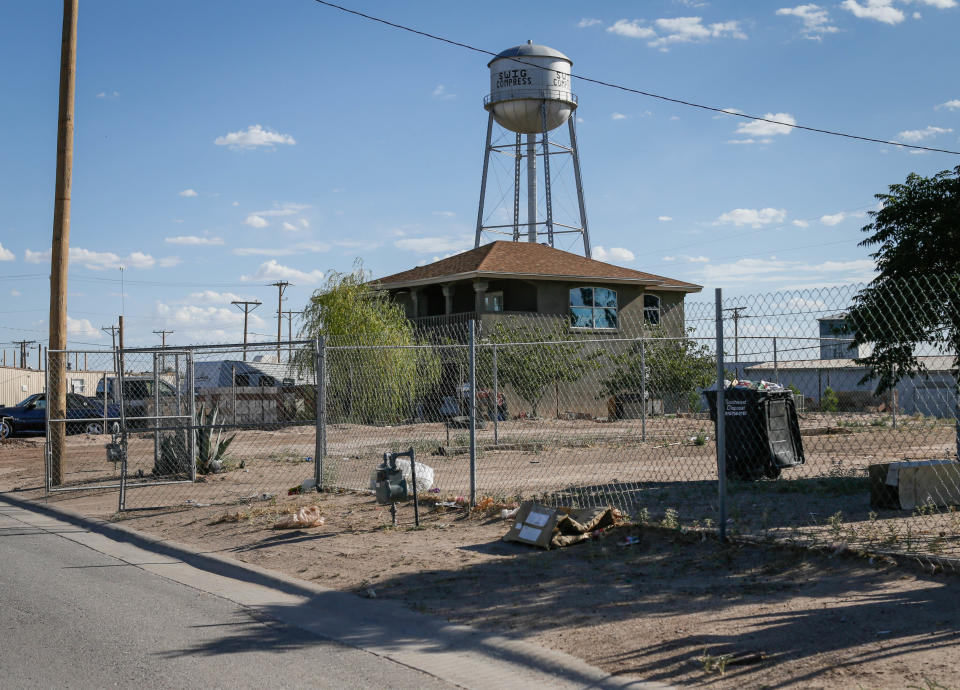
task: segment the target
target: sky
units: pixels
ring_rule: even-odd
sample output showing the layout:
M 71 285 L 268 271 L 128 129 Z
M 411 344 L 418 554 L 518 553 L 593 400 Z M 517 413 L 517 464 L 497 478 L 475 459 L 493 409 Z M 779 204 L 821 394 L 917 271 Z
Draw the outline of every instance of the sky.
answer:
M 332 271 L 350 271 L 358 260 L 377 278 L 473 247 L 487 117 L 482 102 L 489 89 L 488 56 L 363 19 L 309 0 L 169 2 L 82 0 L 79 15 L 68 309 L 70 346 L 109 346 L 111 337 L 100 330 L 124 314 L 129 345 L 159 344 L 155 330 L 172 330 L 167 344 L 241 341 L 243 316 L 232 300 L 262 300 L 251 316 L 251 339 L 275 338 L 278 290 L 269 283 L 287 280 L 284 310 L 299 310 Z M 956 37 L 960 32 L 959 0 L 848 0 L 805 4 L 676 0 L 541 3 L 342 0 L 346 7 L 495 53 L 528 40 L 560 50 L 572 59 L 574 74 L 642 91 L 775 120 L 905 143 L 960 151 L 960 88 Z M 734 295 L 866 282 L 874 275 L 869 249 L 857 247 L 878 195 L 913 171 L 924 176 L 957 166 L 960 157 L 818 134 L 672 103 L 575 79 L 577 131 L 593 258 L 703 285 L 705 302 L 717 286 Z M 0 344 L 25 339 L 46 342 L 54 186 L 62 2 L 0 3 L 0 121 L 6 134 L 0 165 Z M 569 236 L 556 246 L 581 251 Z

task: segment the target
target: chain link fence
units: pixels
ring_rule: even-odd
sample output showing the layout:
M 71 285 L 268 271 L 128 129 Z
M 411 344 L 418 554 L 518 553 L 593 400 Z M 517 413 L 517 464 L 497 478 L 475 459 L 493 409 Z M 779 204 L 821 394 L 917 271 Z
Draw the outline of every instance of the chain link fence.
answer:
M 48 432 L 48 484 L 51 491 L 96 487 L 119 489 L 120 509 L 268 500 L 277 494 L 314 488 L 368 490 L 384 452 L 415 448 L 425 492 L 439 502 L 534 499 L 557 506 L 615 505 L 637 518 L 723 532 L 728 535 L 912 555 L 928 563 L 953 564 L 960 553 L 960 480 L 956 343 L 949 339 L 960 321 L 957 278 L 925 278 L 886 286 L 882 301 L 862 284 L 692 301 L 631 323 L 624 314 L 604 314 L 605 329 L 585 327 L 582 313 L 574 318 L 502 313 L 416 322 L 407 337 L 372 336 L 238 346 L 207 346 L 86 353 L 89 380 L 65 417 L 45 420 L 68 428 L 58 453 Z M 51 353 L 48 376 L 74 374 L 55 367 L 72 359 Z M 917 354 L 918 367 L 903 365 L 905 353 Z M 878 393 L 878 375 L 891 384 Z

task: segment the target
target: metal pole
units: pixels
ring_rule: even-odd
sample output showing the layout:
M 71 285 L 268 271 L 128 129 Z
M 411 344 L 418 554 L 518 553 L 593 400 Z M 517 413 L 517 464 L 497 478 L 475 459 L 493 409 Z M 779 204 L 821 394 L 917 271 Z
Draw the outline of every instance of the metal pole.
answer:
M 158 354 L 153 352 L 153 378 L 154 416 L 157 417 L 162 414 L 160 407 L 159 376 L 158 359 Z M 153 435 L 154 439 L 154 469 L 160 469 L 160 433 L 157 429 L 161 420 L 155 418 L 153 421 L 154 431 Z
M 123 316 L 120 314 L 118 327 L 119 345 L 117 352 L 118 375 L 117 382 L 119 390 L 118 394 L 120 410 L 121 428 L 121 458 L 120 483 L 118 503 L 118 511 L 125 511 L 126 486 L 128 467 L 127 451 L 128 447 L 128 437 L 125 406 L 124 375 L 125 364 L 124 359 L 124 327 Z
M 236 379 L 236 366 L 232 364 L 232 378 L 231 382 L 232 400 L 232 422 L 235 427 L 237 423 L 237 402 Z
M 48 405 L 45 412 L 45 438 L 44 449 L 45 471 L 45 492 L 49 494 L 51 487 L 51 473 L 52 469 L 51 465 L 50 428 L 49 420 L 50 416 L 50 409 Z M 49 391 L 49 365 L 47 365 L 44 375 L 44 390 Z
M 727 492 L 726 469 L 725 426 L 725 380 L 723 346 L 723 326 L 722 289 L 717 287 L 715 292 L 716 310 L 715 322 L 716 326 L 717 377 L 716 408 L 717 419 L 716 426 L 716 438 L 718 477 L 719 511 L 718 524 L 720 542 L 726 542 L 726 504 Z
M 324 459 L 327 452 L 326 423 L 326 366 L 325 337 L 321 335 L 316 339 L 316 365 L 315 369 L 316 375 L 315 383 L 316 411 L 315 452 L 314 463 L 315 479 L 317 491 L 322 491 L 323 469 Z
M 194 483 L 197 479 L 196 465 L 197 453 L 197 428 L 198 423 L 196 409 L 195 369 L 193 352 L 189 351 L 186 356 L 187 378 L 190 421 L 190 427 L 188 438 L 188 452 L 190 460 L 190 478 Z
M 68 276 L 73 145 L 78 0 L 64 0 L 61 48 L 54 216 L 52 234 L 50 278 L 48 347 L 57 352 L 54 358 L 54 376 L 48 380 L 49 387 L 46 392 L 46 404 L 50 410 L 48 415 L 56 419 L 66 419 L 66 381 L 65 377 L 67 334 L 67 282 Z M 52 443 L 51 468 L 53 485 L 62 484 L 62 457 L 66 433 L 66 422 L 57 422 L 48 431 L 47 437 Z M 21 363 L 26 369 L 26 364 L 21 356 Z
M 575 131 L 575 123 L 576 117 L 570 117 L 568 120 L 568 128 L 571 145 L 574 171 L 578 200 L 583 238 L 585 256 L 592 259 L 592 252 L 590 243 L 580 166 L 580 162 L 577 141 Z
M 550 174 L 550 158 L 547 122 L 547 110 L 546 101 L 541 102 L 541 118 L 543 130 L 542 135 L 544 178 L 545 208 L 546 212 L 546 226 L 549 246 L 554 247 L 554 235 L 552 205 L 552 188 Z
M 641 337 L 640 341 L 641 365 L 641 412 L 642 434 L 642 441 L 646 441 L 646 426 L 647 404 L 646 370 L 645 357 L 645 340 Z
M 893 430 L 897 428 L 897 418 L 898 396 L 895 383 L 891 390 L 892 425 Z M 897 380 L 896 373 L 896 367 L 895 364 L 893 372 L 895 381 Z
M 493 373 L 493 387 L 494 423 L 494 445 L 498 445 L 499 441 L 498 429 L 499 413 L 499 397 L 498 374 L 498 350 L 497 345 L 495 342 L 493 345 L 492 363 Z
M 536 139 L 534 134 L 527 134 L 527 142 L 526 142 L 527 154 L 527 241 L 531 243 L 537 243 L 537 186 L 536 163 Z
M 486 139 L 482 172 L 481 186 L 477 218 L 475 241 L 475 248 L 480 246 L 485 198 L 485 192 L 488 173 L 490 149 L 493 121 L 493 114 L 492 109 L 489 114 L 486 135 Z
M 773 337 L 773 358 L 775 375 L 775 379 L 778 384 L 780 383 L 780 380 L 778 364 L 778 344 L 777 337 Z
M 469 454 L 470 485 L 469 490 L 469 505 L 472 507 L 476 505 L 476 358 L 475 319 L 470 319 L 469 325 Z

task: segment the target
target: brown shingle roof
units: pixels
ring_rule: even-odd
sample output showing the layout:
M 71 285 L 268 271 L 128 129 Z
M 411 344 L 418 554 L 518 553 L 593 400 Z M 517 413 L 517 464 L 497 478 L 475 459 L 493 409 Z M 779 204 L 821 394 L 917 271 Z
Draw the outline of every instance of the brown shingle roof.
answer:
M 386 288 L 431 284 L 477 277 L 521 277 L 560 280 L 604 279 L 608 281 L 638 283 L 658 288 L 695 292 L 702 290 L 699 285 L 609 264 L 539 244 L 524 242 L 496 241 L 438 261 L 381 278 L 375 282 Z

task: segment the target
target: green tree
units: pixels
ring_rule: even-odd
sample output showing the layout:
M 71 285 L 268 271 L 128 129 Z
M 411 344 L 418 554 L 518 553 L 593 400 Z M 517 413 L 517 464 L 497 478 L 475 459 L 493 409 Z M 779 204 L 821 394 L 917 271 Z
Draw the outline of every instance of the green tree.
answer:
M 545 325 L 512 319 L 497 322 L 490 334 L 483 339 L 477 355 L 478 384 L 485 387 L 491 385 L 492 373 L 492 347 L 485 346 L 497 343 L 497 370 L 499 383 L 510 385 L 518 396 L 530 405 L 532 416 L 537 417 L 539 404 L 547 391 L 564 383 L 572 383 L 581 379 L 587 371 L 596 366 L 597 354 L 585 351 L 584 345 L 578 342 L 560 322 Z
M 369 424 L 392 424 L 413 416 L 417 402 L 441 376 L 439 360 L 431 348 L 411 347 L 419 344 L 412 326 L 400 306 L 390 300 L 387 295 L 370 284 L 359 259 L 350 273 L 330 272 L 323 287 L 314 292 L 305 309 L 301 337 L 315 338 L 324 335 L 327 348 L 326 357 L 328 406 L 351 420 Z M 296 355 L 296 364 L 301 373 L 314 370 L 314 353 L 305 349 Z
M 836 392 L 831 387 L 827 387 L 823 392 L 820 401 L 820 409 L 825 412 L 832 413 L 836 413 L 839 409 L 839 398 Z
M 716 359 L 706 346 L 689 337 L 676 338 L 668 336 L 661 330 L 654 333 L 652 338 L 634 341 L 625 352 L 606 355 L 613 367 L 608 376 L 601 380 L 606 395 L 616 395 L 624 393 L 638 393 L 645 388 L 649 398 L 672 400 L 675 406 L 685 401 L 689 409 L 699 409 L 700 391 L 716 380 Z
M 916 356 L 920 344 L 951 352 L 957 368 L 960 349 L 960 165 L 927 178 L 911 173 L 904 183 L 891 185 L 888 193 L 875 195 L 882 205 L 879 210 L 870 212 L 872 222 L 861 229 L 870 236 L 859 245 L 877 248 L 873 254 L 879 275 L 857 295 L 847 317 L 855 346 L 870 344 L 871 355 L 855 360 L 870 369 L 864 381 L 876 377 L 878 394 L 888 391 L 902 378 L 926 373 Z

